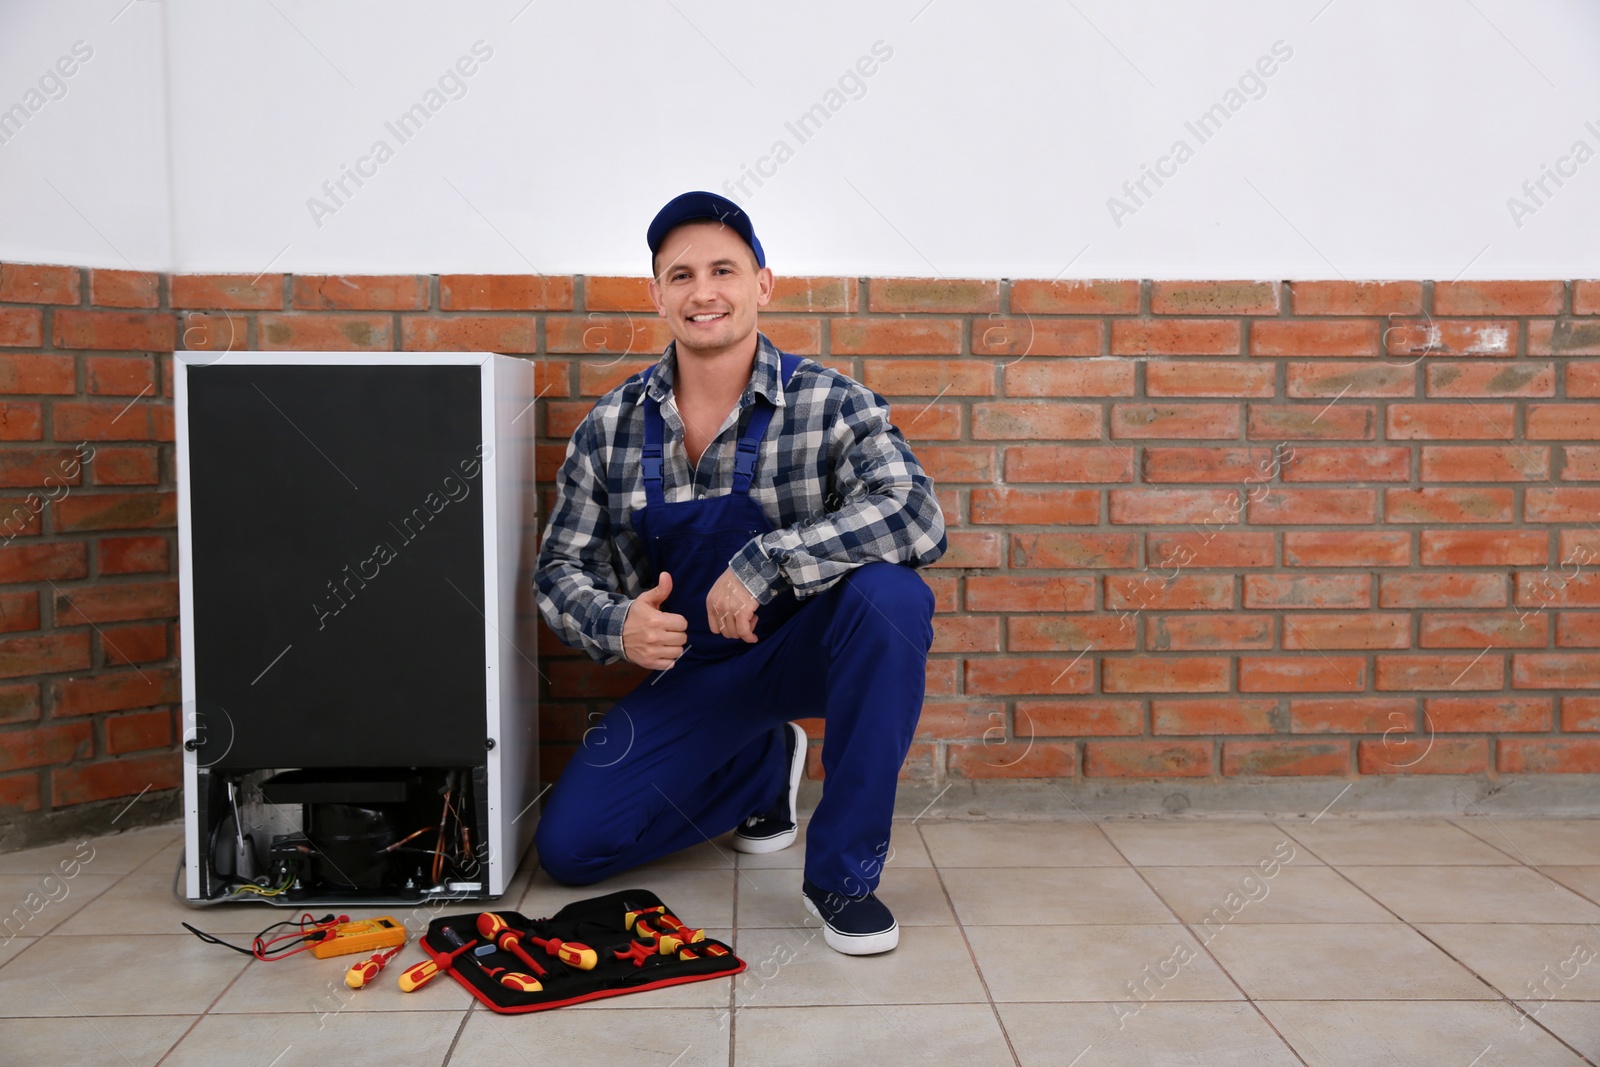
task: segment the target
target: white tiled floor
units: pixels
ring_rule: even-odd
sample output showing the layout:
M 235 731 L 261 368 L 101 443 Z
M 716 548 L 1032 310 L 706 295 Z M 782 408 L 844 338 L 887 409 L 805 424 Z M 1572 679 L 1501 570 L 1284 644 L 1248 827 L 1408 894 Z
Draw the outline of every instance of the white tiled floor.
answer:
M 1333 817 L 1305 820 L 901 821 L 879 893 L 902 921 L 901 947 L 887 956 L 848 959 L 829 950 L 799 902 L 801 850 L 743 858 L 714 841 L 608 883 L 574 890 L 525 870 L 505 902 L 528 915 L 547 915 L 568 901 L 635 884 L 655 891 L 687 919 L 732 942 L 750 967 L 743 975 L 527 1016 L 496 1017 L 447 980 L 407 997 L 390 976 L 421 957 L 411 946 L 371 989 L 343 989 L 344 961 L 299 957 L 269 966 L 197 940 L 179 928 L 183 920 L 225 936 L 250 934 L 285 914 L 256 905 L 188 909 L 170 896 L 180 828 L 174 825 L 94 839 L 94 855 L 71 880 L 44 882 L 77 843 L 0 856 L 0 917 L 24 906 L 21 936 L 0 941 L 0 1064 L 444 1065 L 899 1065 L 1308 1065 L 1438 1064 L 1447 1067 L 1600 1064 L 1600 820 L 1372 820 Z

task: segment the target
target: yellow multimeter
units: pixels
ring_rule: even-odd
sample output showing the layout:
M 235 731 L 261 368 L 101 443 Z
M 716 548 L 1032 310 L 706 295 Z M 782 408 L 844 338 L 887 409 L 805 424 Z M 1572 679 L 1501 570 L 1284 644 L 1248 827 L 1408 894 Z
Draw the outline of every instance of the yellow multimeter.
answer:
M 310 950 L 315 957 L 324 958 L 403 945 L 407 939 L 405 928 L 392 918 L 387 916 L 373 919 L 357 920 L 340 924 L 323 940 L 312 944 Z

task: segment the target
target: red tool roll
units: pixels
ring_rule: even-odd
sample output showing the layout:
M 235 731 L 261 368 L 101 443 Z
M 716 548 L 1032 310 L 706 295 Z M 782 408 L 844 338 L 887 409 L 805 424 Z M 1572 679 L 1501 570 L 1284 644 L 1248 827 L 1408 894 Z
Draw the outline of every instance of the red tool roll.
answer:
M 434 919 L 418 944 L 477 999 L 498 1013 L 534 1012 L 584 1001 L 733 975 L 746 967 L 725 943 L 706 937 L 690 942 L 685 935 L 700 934 L 655 895 L 645 890 L 628 890 L 571 903 L 547 919 L 530 919 L 520 913 L 493 908 Z M 451 956 L 457 945 L 475 942 L 482 950 Z M 537 989 L 528 989 L 528 972 L 538 973 Z

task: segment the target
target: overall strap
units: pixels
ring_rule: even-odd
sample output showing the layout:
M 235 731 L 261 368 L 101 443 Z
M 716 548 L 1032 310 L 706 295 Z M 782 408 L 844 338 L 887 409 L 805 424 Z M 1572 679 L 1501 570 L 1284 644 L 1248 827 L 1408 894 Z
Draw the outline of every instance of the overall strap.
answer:
M 758 401 L 752 413 L 744 435 L 738 441 L 735 460 L 735 473 L 732 491 L 739 494 L 747 494 L 751 485 L 761 443 L 769 426 L 775 407 L 771 402 Z M 781 387 L 786 387 L 800 363 L 800 357 L 781 352 Z
M 641 465 L 648 505 L 658 505 L 664 502 L 662 471 L 664 427 L 659 405 L 646 389 L 644 395 L 644 435 Z M 751 484 L 760 447 L 775 409 L 771 403 L 758 400 L 743 436 L 737 442 L 733 493 L 747 494 Z M 800 357 L 784 353 L 781 357 L 781 376 L 782 384 L 785 388 L 800 364 Z M 647 387 L 652 366 L 643 372 L 642 383 Z
M 663 422 L 657 401 L 651 396 L 646 387 L 644 395 L 644 438 L 641 465 L 648 506 L 656 506 L 665 502 L 662 487 L 663 435 Z M 652 365 L 643 372 L 642 384 L 647 387 L 651 372 L 656 368 Z

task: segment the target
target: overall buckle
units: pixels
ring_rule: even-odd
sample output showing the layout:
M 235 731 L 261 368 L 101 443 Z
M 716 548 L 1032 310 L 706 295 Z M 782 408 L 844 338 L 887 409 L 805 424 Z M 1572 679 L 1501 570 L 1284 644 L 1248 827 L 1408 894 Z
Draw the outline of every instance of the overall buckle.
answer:
M 752 443 L 740 441 L 737 448 L 735 463 L 735 470 L 736 476 L 742 479 L 750 479 L 753 475 L 758 457 L 756 446 Z

